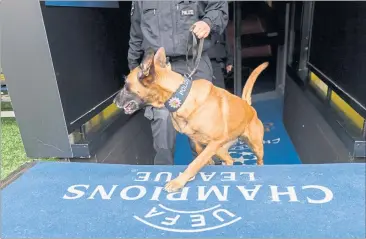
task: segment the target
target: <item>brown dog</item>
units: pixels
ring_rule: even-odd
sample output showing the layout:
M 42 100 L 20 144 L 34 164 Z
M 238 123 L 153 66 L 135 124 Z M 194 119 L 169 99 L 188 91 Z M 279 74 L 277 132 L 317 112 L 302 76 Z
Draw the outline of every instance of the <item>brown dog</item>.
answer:
M 151 50 L 147 51 L 140 66 L 132 70 L 127 77 L 125 85 L 113 101 L 119 108 L 123 108 L 126 114 L 131 114 L 147 105 L 159 108 L 166 106 L 170 110 L 174 128 L 178 131 L 185 134 L 195 143 L 198 156 L 192 161 L 181 175 L 166 184 L 165 191 L 172 192 L 179 190 L 206 165 L 210 163 L 212 157 L 216 155 L 222 159 L 226 165 L 233 165 L 233 160 L 227 150 L 239 138 L 247 142 L 256 156 L 258 165 L 263 165 L 263 142 L 264 128 L 262 122 L 258 119 L 256 111 L 251 105 L 251 94 L 253 86 L 259 74 L 268 66 L 267 62 L 260 65 L 253 71 L 244 87 L 241 99 L 220 88 L 215 87 L 212 83 L 206 80 L 196 80 L 192 82 L 172 70 L 169 64 L 166 64 L 165 50 L 161 48 L 155 53 Z

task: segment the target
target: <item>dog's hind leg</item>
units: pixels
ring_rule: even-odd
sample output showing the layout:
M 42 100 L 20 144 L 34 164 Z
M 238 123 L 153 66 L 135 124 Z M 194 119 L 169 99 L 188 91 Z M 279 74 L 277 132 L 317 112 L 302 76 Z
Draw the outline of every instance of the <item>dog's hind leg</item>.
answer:
M 224 161 L 225 165 L 229 165 L 227 166 L 233 165 L 234 161 L 233 159 L 228 152 L 229 148 L 236 142 L 234 141 L 230 141 L 232 142 L 229 142 L 223 146 L 217 151 L 216 155 Z
M 233 165 L 234 161 L 228 152 L 225 148 L 220 148 L 216 154 L 218 157 L 224 161 L 225 165 L 229 165 L 227 166 Z
M 264 131 L 264 127 L 261 121 L 257 118 L 256 118 L 251 122 L 246 131 L 241 137 L 248 145 L 256 156 L 257 158 L 257 165 L 263 165 L 264 150 L 263 143 Z

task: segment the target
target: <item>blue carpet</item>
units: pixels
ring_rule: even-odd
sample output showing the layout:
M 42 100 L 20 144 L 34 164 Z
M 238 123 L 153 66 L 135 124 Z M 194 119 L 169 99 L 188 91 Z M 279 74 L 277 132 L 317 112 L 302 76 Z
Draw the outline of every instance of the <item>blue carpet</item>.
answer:
M 281 101 L 278 99 L 273 99 L 254 103 L 253 105 L 264 125 L 271 129 L 270 131 L 265 133 L 264 140 L 264 163 L 268 165 L 279 164 L 302 164 L 282 122 L 282 115 Z M 232 146 L 229 152 L 235 161 L 235 165 L 254 165 L 256 162 L 256 157 L 244 142 L 239 141 L 234 145 Z M 190 150 L 188 138 L 185 135 L 179 134 L 177 138 L 177 145 L 175 155 L 175 165 L 188 165 L 192 160 L 192 154 Z
M 134 166 L 101 164 L 44 162 L 36 165 L 2 191 L 1 229 L 1 238 L 193 238 L 274 238 L 314 238 L 318 237 L 335 238 L 365 238 L 365 164 L 298 165 L 230 167 L 224 166 L 207 166 L 181 193 L 169 194 L 161 190 L 169 172 L 175 177 L 186 166 Z M 291 191 L 291 197 L 285 192 Z

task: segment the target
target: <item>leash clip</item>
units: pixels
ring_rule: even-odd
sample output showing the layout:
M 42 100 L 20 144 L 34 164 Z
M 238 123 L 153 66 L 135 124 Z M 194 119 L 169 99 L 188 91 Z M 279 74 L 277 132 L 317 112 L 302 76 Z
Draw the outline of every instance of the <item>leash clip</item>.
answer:
M 192 76 L 189 74 L 185 73 L 183 76 L 189 80 L 192 81 Z

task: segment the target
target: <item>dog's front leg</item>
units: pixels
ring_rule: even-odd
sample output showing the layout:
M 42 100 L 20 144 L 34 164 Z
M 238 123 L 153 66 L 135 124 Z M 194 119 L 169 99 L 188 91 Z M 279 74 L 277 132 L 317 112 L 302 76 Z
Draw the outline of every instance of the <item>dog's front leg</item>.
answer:
M 197 141 L 192 140 L 193 144 L 194 144 L 195 150 L 198 155 L 203 151 L 203 148 L 201 144 L 196 142 Z M 208 161 L 207 165 L 215 165 L 215 163 L 212 158 Z
M 188 166 L 186 170 L 176 178 L 167 183 L 165 187 L 165 190 L 169 192 L 175 192 L 179 190 L 184 187 L 186 183 L 198 173 L 211 159 L 216 153 L 219 148 L 224 144 L 220 142 L 210 142 L 205 148 Z

